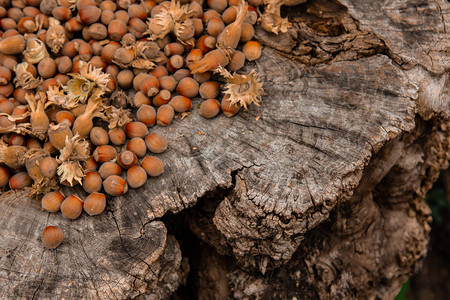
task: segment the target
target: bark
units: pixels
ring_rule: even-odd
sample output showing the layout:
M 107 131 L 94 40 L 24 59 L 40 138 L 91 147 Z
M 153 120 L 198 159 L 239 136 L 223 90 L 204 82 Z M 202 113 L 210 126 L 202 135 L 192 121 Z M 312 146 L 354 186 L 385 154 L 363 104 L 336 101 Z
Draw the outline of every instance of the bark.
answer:
M 277 36 L 266 33 L 257 27 L 257 37 L 265 46 L 261 59 L 247 65 L 248 69 L 257 68 L 265 82 L 266 94 L 260 107 L 253 106 L 232 118 L 221 116 L 211 120 L 202 119 L 194 109 L 188 118 L 179 118 L 168 128 L 151 128 L 168 139 L 169 149 L 159 157 L 166 163 L 165 175 L 149 180 L 141 189 L 131 189 L 125 196 L 108 200 L 107 212 L 93 219 L 85 216 L 75 221 L 67 221 L 58 214 L 49 214 L 40 210 L 38 202 L 27 198 L 24 193 L 2 195 L 0 203 L 0 233 L 4 238 L 0 245 L 0 297 L 25 297 L 142 298 L 166 298 L 187 280 L 189 287 L 178 295 L 184 299 L 193 289 L 196 297 L 204 299 L 267 299 L 392 298 L 409 275 L 418 269 L 427 247 L 430 212 L 423 198 L 441 170 L 448 165 L 450 141 L 449 58 L 449 3 L 445 1 L 335 1 L 315 0 L 289 9 L 288 16 L 295 26 L 288 33 Z M 46 225 L 61 225 L 66 237 L 57 251 L 43 250 L 39 236 Z M 194 108 L 201 100 L 195 99 Z

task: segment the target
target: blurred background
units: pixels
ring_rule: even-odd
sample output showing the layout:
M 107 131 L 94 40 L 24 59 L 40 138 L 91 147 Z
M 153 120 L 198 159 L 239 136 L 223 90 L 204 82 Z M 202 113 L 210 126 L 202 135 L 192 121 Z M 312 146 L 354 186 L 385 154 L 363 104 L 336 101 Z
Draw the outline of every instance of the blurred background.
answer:
M 420 272 L 408 280 L 403 286 L 395 300 L 445 300 L 450 299 L 450 168 L 442 171 L 438 180 L 433 186 L 433 188 L 427 193 L 426 200 L 432 211 L 433 221 L 431 225 L 430 241 L 426 258 L 423 261 L 423 266 Z

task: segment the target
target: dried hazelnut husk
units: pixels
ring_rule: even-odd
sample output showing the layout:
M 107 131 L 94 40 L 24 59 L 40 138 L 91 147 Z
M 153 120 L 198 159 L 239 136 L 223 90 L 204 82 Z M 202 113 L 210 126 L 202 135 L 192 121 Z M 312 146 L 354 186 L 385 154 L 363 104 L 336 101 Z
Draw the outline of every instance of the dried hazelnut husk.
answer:
M 40 169 L 40 164 L 41 162 L 44 158 L 49 156 L 48 152 L 42 149 L 37 149 L 39 150 L 35 150 L 29 151 L 26 155 L 26 161 L 25 166 L 28 174 L 35 182 L 37 181 L 41 181 L 43 178 L 43 176 Z
M 254 103 L 256 105 L 258 105 L 262 95 L 264 94 L 262 87 L 263 84 L 258 77 L 258 73 L 254 70 L 253 70 L 248 74 L 241 75 L 236 73 L 232 74 L 222 67 L 220 67 L 215 71 L 224 76 L 227 81 L 223 94 L 228 95 L 227 101 L 231 101 L 231 104 L 236 104 L 245 108 L 243 109 L 247 109 L 247 105 Z M 225 114 L 225 112 L 222 105 L 223 110 Z
M 25 162 L 25 154 L 26 154 L 28 150 L 26 147 L 20 146 L 8 146 L 2 141 L 0 141 L 0 163 L 3 163 L 10 168 L 16 170 L 18 170 L 24 166 Z
M 87 137 L 93 127 L 93 117 L 103 117 L 101 111 L 103 103 L 100 94 L 94 93 L 89 100 L 86 109 L 84 113 L 76 118 L 73 125 L 72 130 L 74 134 L 78 134 L 82 137 Z M 102 90 L 97 90 L 100 92 Z
M 60 154 L 56 161 L 61 164 L 60 165 L 57 170 L 59 177 L 61 183 L 66 182 L 72 186 L 77 182 L 81 184 L 81 181 L 85 172 L 80 163 L 86 161 L 89 157 L 90 150 L 89 149 L 89 144 L 86 140 L 82 139 L 77 134 L 70 139 L 66 136 L 66 145 L 60 150 Z
M 68 40 L 65 30 L 63 26 L 61 26 L 59 21 L 53 18 L 49 18 L 49 23 L 50 25 L 46 33 L 46 43 L 51 49 L 53 53 L 58 53 L 59 51 Z
M 219 48 L 209 52 L 205 54 L 204 58 L 199 61 L 191 63 L 192 64 L 188 65 L 192 73 L 200 72 L 201 73 L 214 70 L 220 66 L 226 66 L 229 62 L 230 58 L 228 52 L 222 49 L 223 48 Z
M 218 47 L 221 47 L 225 49 L 236 49 L 240 39 L 241 35 L 241 30 L 242 24 L 247 15 L 248 9 L 248 4 L 244 1 L 240 1 L 237 9 L 237 13 L 235 21 L 227 26 L 225 28 L 222 32 L 218 35 L 217 40 Z
M 40 40 L 36 38 L 30 37 L 28 37 L 26 43 L 26 49 L 23 54 L 26 61 L 31 64 L 35 64 L 40 62 L 42 60 L 47 57 L 49 57 L 49 54 L 43 41 Z

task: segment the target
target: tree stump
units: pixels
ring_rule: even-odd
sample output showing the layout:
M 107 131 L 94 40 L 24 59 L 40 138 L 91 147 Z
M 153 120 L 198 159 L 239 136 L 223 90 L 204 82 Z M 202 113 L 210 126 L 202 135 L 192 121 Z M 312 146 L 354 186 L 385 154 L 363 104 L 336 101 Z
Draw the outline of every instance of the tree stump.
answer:
M 207 121 L 194 110 L 187 118 L 175 120 L 171 127 L 150 129 L 168 138 L 169 150 L 160 156 L 166 165 L 165 175 L 149 180 L 145 186 L 108 201 L 107 212 L 92 218 L 84 216 L 73 222 L 42 211 L 38 201 L 26 197 L 26 192 L 2 194 L 0 201 L 0 298 L 140 298 L 157 299 L 168 298 L 187 282 L 188 286 L 179 292 L 180 299 L 190 294 L 202 299 L 292 299 L 393 298 L 406 278 L 418 269 L 427 247 L 430 211 L 423 198 L 443 167 L 447 167 L 450 154 L 449 46 L 450 4 L 446 1 L 338 1 L 312 0 L 285 12 L 294 26 L 289 32 L 275 36 L 257 28 L 257 38 L 266 46 L 260 59 L 246 67 L 260 71 L 266 93 L 260 107 L 254 106 L 230 119 L 222 115 Z M 66 235 L 63 244 L 55 250 L 43 250 L 39 235 L 47 224 L 60 226 Z

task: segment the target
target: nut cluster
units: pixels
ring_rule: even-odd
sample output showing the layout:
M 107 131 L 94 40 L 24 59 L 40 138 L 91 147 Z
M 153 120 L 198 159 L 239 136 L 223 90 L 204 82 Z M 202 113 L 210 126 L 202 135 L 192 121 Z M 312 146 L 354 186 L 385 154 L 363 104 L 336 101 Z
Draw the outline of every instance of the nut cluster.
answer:
M 89 215 L 98 215 L 105 210 L 107 196 L 121 196 L 131 188 L 139 188 L 150 178 L 164 174 L 164 163 L 157 156 L 168 148 L 164 137 L 149 131 L 154 126 L 169 126 L 178 112 L 185 115 L 191 110 L 191 99 L 198 96 L 205 100 L 198 106 L 198 113 L 205 118 L 213 118 L 222 111 L 226 117 L 234 116 L 240 109 L 253 103 L 257 106 L 263 94 L 262 83 L 254 70 L 247 74 L 237 74 L 247 61 L 257 60 L 261 55 L 261 44 L 252 40 L 261 0 L 204 0 L 178 1 L 144 0 L 139 2 L 132 0 L 102 1 L 87 0 L 0 0 L 0 192 L 29 188 L 31 196 L 42 197 L 42 209 L 53 213 L 60 212 L 66 219 L 77 219 L 84 211 Z M 59 189 L 59 185 L 72 186 L 80 184 L 88 196 L 73 195 L 65 196 Z M 48 235 L 56 237 L 56 242 L 43 241 L 46 248 L 56 248 L 62 242 L 62 232 L 50 227 Z M 225 94 L 219 102 L 221 90 Z

